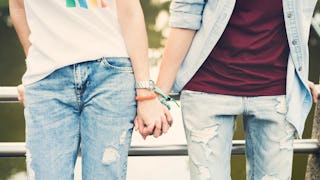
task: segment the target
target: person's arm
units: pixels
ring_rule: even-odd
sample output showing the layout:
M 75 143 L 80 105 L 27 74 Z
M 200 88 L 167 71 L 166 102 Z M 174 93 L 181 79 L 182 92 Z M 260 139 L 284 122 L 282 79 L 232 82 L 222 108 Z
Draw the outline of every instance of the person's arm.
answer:
M 22 0 L 9 0 L 9 5 L 10 17 L 14 26 L 25 54 L 27 56 L 29 48 L 31 44 L 29 41 L 30 30 L 29 27 L 27 23 L 24 5 L 24 1 Z M 25 105 L 24 92 L 24 86 L 21 84 L 17 86 L 18 96 L 18 100 L 24 105 Z
M 11 19 L 16 31 L 19 38 L 21 44 L 24 50 L 25 55 L 27 55 L 29 48 L 31 44 L 28 39 L 30 34 L 30 30 L 28 25 L 27 23 L 24 5 L 24 1 L 22 0 L 9 0 L 9 5 L 10 15 Z
M 132 64 L 134 72 L 136 82 L 150 80 L 149 68 L 148 49 L 147 36 L 143 12 L 139 0 L 116 0 L 118 17 L 122 32 L 125 42 Z M 137 117 L 135 121 L 136 130 L 137 128 L 145 139 L 146 135 L 152 134 L 156 137 L 160 136 L 162 132 L 166 132 L 169 128 L 170 121 L 172 121 L 170 114 L 167 109 L 165 109 L 157 98 L 148 100 L 138 101 L 137 112 Z M 154 93 L 150 90 L 146 89 L 137 89 L 137 96 L 144 97 L 149 96 Z
M 189 49 L 196 31 L 195 30 L 176 28 L 171 28 L 169 36 L 167 40 L 161 64 L 158 78 L 157 83 L 158 87 L 163 90 L 168 95 L 170 91 L 175 79 L 177 72 L 187 53 Z
M 200 29 L 202 21 L 202 14 L 207 1 L 203 0 L 173 0 L 170 7 L 170 27 L 171 27 L 169 36 L 167 40 L 165 48 L 158 78 L 157 84 L 165 93 L 169 93 L 174 82 L 177 72 L 187 53 L 191 45 L 193 39 L 197 30 Z

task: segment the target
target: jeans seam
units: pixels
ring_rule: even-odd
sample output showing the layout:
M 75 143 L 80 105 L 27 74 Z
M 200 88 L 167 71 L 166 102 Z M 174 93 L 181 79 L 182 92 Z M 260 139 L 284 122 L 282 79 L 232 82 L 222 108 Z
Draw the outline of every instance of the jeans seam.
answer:
M 251 157 L 251 163 L 250 167 L 252 167 L 251 170 L 251 174 L 248 175 L 250 175 L 249 179 L 252 179 L 250 178 L 254 179 L 254 176 L 255 172 L 254 174 L 255 168 L 255 164 L 254 166 L 255 162 L 255 155 L 253 147 L 249 148 L 252 150 L 250 151 Z M 252 139 L 250 126 L 248 126 L 248 130 L 247 135 L 249 140 L 250 138 L 250 140 L 252 144 Z M 246 143 L 248 143 L 247 141 Z
M 81 73 L 77 73 L 77 68 L 78 68 L 80 67 L 76 65 L 78 64 L 74 64 L 73 67 L 73 75 L 74 83 L 74 87 L 76 98 L 77 105 L 79 114 L 81 110 L 81 94 L 79 92 L 81 91 L 81 87 L 79 90 L 78 86 L 78 82 L 79 83 L 77 79 L 80 74 Z

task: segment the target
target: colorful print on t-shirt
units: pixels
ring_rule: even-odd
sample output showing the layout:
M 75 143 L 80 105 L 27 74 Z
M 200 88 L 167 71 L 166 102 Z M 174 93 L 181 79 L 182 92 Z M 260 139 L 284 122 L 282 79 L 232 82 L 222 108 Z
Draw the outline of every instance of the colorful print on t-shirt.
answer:
M 105 1 L 106 0 L 66 0 L 66 6 L 72 8 L 72 7 L 76 7 L 79 6 L 83 8 L 96 7 L 96 8 L 99 7 L 103 8 L 107 7 L 107 5 Z

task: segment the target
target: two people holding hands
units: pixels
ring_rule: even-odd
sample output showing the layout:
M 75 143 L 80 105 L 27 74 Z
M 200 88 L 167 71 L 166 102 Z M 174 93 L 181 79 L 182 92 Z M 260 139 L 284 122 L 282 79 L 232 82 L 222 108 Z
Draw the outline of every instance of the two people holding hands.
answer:
M 10 1 L 11 17 L 27 56 L 27 71 L 22 79 L 26 89 L 25 104 L 27 155 L 28 176 L 32 179 L 72 179 L 75 160 L 80 146 L 83 159 L 83 179 L 125 179 L 126 162 L 133 126 L 138 130 L 144 138 L 151 134 L 158 137 L 172 126 L 172 119 L 166 102 L 172 100 L 167 96 L 171 90 L 181 93 L 182 112 L 187 138 L 190 161 L 191 179 L 230 179 L 230 159 L 235 120 L 236 115 L 243 114 L 246 137 L 247 179 L 290 179 L 292 170 L 293 142 L 295 135 L 301 137 L 306 117 L 312 105 L 312 100 L 317 101 L 317 93 L 313 83 L 308 80 L 308 33 L 313 11 L 317 1 L 263 0 L 252 1 L 236 0 L 217 1 L 213 0 L 173 0 L 171 5 L 170 32 L 164 52 L 157 84 L 150 80 L 149 72 L 147 39 L 141 6 L 139 0 L 81 1 L 23 1 Z

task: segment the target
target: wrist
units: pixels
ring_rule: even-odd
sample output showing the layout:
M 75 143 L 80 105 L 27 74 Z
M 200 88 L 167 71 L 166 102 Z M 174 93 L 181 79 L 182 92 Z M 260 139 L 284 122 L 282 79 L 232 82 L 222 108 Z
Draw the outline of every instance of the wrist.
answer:
M 135 86 L 137 93 L 138 96 L 143 95 L 149 95 L 153 93 L 154 93 L 155 84 L 153 80 L 145 80 L 141 81 L 137 81 L 135 82 Z
M 170 106 L 168 102 L 171 101 L 175 102 L 179 107 L 174 98 L 172 98 L 166 93 L 156 86 L 153 80 L 147 80 L 143 81 L 136 81 L 135 86 L 137 90 L 137 95 L 136 100 L 139 99 L 154 99 L 150 97 L 155 95 L 150 94 L 152 93 L 157 95 L 154 97 L 158 97 L 159 101 L 163 104 L 170 110 Z M 145 96 L 145 92 L 146 93 L 150 93 L 148 96 Z M 146 97 L 144 97 L 140 96 L 143 95 Z
M 154 94 L 154 91 L 153 91 L 149 89 L 136 89 L 136 92 L 137 96 L 148 96 Z
M 154 90 L 155 86 L 155 82 L 152 80 L 144 80 L 142 81 L 136 81 L 135 84 L 136 89 L 145 89 Z
M 135 100 L 139 102 L 140 101 L 152 100 L 157 98 L 157 95 L 154 93 L 147 95 L 137 95 L 135 98 Z

